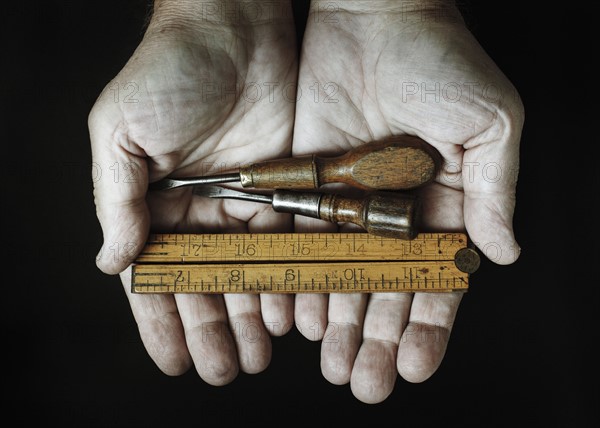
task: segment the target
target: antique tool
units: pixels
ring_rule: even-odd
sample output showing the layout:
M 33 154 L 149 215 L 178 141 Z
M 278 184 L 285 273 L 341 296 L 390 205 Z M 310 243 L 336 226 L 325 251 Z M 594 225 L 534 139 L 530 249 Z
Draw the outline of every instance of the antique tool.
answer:
M 271 189 L 315 189 L 326 183 L 344 183 L 360 189 L 391 190 L 400 190 L 416 188 L 434 179 L 441 161 L 441 157 L 437 150 L 419 138 L 412 136 L 395 136 L 384 140 L 365 144 L 353 149 L 338 157 L 330 158 L 323 158 L 312 155 L 308 156 L 264 161 L 239 168 L 239 172 L 220 175 L 182 178 L 166 178 L 150 184 L 149 190 L 161 190 L 193 185 L 218 184 L 240 182 L 243 187 L 249 187 Z
M 263 162 L 242 168 L 236 173 L 217 176 L 176 179 L 167 178 L 151 185 L 151 189 L 157 190 L 194 185 L 194 194 L 215 198 L 232 198 L 272 204 L 273 210 L 335 221 L 348 221 L 359 225 L 371 233 L 216 234 L 152 235 L 132 267 L 132 293 L 235 293 L 440 292 L 467 291 L 469 275 L 478 269 L 480 261 L 478 253 L 467 245 L 467 235 L 458 233 L 417 234 L 417 220 L 419 216 L 419 202 L 413 195 L 384 192 L 374 192 L 360 199 L 322 193 L 300 192 L 286 189 L 315 189 L 326 183 L 340 182 L 363 189 L 398 190 L 416 188 L 434 179 L 440 160 L 439 153 L 418 138 L 405 136 L 363 145 L 337 158 L 295 158 Z M 255 194 L 206 185 L 239 181 L 244 186 L 275 189 L 271 195 Z
M 131 285 L 133 293 L 317 293 L 428 292 L 463 292 L 469 289 L 469 275 L 477 270 L 480 260 L 477 251 L 469 247 L 466 234 L 457 233 L 420 234 L 411 241 L 377 236 L 365 233 L 300 233 L 274 234 L 261 233 L 253 234 L 152 234 L 133 265 Z
M 227 188 L 206 185 L 194 187 L 194 194 L 212 198 L 223 198 L 244 200 L 271 204 L 274 211 L 288 213 L 326 220 L 332 222 L 349 222 L 360 226 L 368 232 L 374 235 L 403 239 L 413 239 L 417 233 L 417 222 L 420 215 L 420 202 L 414 195 L 385 192 L 376 192 L 368 194 L 362 198 L 351 198 L 333 194 L 328 194 L 317 192 L 304 192 L 292 190 L 274 190 L 270 195 L 242 192 Z

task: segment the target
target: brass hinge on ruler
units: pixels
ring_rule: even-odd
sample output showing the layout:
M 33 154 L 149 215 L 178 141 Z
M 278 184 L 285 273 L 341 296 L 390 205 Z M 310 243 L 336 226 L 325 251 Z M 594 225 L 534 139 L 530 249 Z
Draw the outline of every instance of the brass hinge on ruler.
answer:
M 380 237 L 364 233 L 301 233 L 275 234 L 260 233 L 256 234 L 153 234 L 133 265 L 132 278 L 132 293 L 298 293 L 367 292 L 440 292 L 467 291 L 469 275 L 477 270 L 480 261 L 478 253 L 467 245 L 467 235 L 459 233 L 441 233 L 419 234 L 413 241 Z

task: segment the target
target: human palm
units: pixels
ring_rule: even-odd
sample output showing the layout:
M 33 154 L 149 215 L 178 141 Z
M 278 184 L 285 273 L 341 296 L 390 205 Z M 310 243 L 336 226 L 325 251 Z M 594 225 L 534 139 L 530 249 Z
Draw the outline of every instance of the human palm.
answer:
M 408 134 L 417 135 L 437 148 L 446 161 L 436 182 L 420 191 L 423 202 L 423 228 L 430 231 L 467 230 L 471 238 L 490 259 L 501 264 L 511 263 L 519 256 L 512 230 L 518 145 L 523 119 L 522 107 L 514 89 L 465 27 L 457 11 L 428 20 L 422 14 L 388 11 L 384 14 L 337 11 L 335 22 L 319 19 L 319 10 L 313 6 L 304 38 L 300 64 L 299 86 L 303 92 L 297 104 L 293 149 L 294 155 L 316 152 L 336 153 L 388 135 Z M 356 397 L 365 402 L 380 402 L 391 393 L 398 372 L 408 381 L 419 382 L 428 378 L 438 367 L 444 354 L 461 295 L 401 294 L 376 293 L 369 296 L 362 295 L 296 296 L 295 321 L 304 335 L 311 339 L 323 339 L 321 365 L 324 376 L 334 384 L 349 383 Z M 296 230 L 332 230 L 332 226 L 296 217 Z
M 153 31 L 151 26 L 144 39 L 128 63 L 100 97 L 91 113 L 89 123 L 94 162 L 104 170 L 119 168 L 126 180 L 113 179 L 117 175 L 104 174 L 95 184 L 97 211 L 104 233 L 104 246 L 98 258 L 98 266 L 107 273 L 120 273 L 145 346 L 157 365 L 167 374 L 182 374 L 193 362 L 201 377 L 209 383 L 217 385 L 231 381 L 240 369 L 249 373 L 261 371 L 269 364 L 271 352 L 269 334 L 282 334 L 293 325 L 293 301 L 287 296 L 132 295 L 129 291 L 130 269 L 125 270 L 145 242 L 149 230 L 178 233 L 201 232 L 257 232 L 289 230 L 291 223 L 289 216 L 274 213 L 264 205 L 208 200 L 193 195 L 190 188 L 145 194 L 148 184 L 165 176 L 189 176 L 219 173 L 251 161 L 290 155 L 294 110 L 293 98 L 284 93 L 296 80 L 297 66 L 293 21 L 285 20 L 266 26 L 214 30 L 191 34 L 177 30 Z M 126 103 L 115 103 L 109 89 L 127 84 L 139 89 Z

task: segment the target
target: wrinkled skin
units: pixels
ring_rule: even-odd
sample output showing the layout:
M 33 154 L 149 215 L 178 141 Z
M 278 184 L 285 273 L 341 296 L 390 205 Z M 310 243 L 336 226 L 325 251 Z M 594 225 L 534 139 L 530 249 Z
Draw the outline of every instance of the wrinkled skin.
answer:
M 294 155 L 315 152 L 341 152 L 372 140 L 400 134 L 417 135 L 434 146 L 445 158 L 445 166 L 436 183 L 420 191 L 424 201 L 424 230 L 434 231 L 468 231 L 471 238 L 493 261 L 502 264 L 512 263 L 520 253 L 512 232 L 512 218 L 515 202 L 515 176 L 518 163 L 518 146 L 523 120 L 523 110 L 515 90 L 471 35 L 454 8 L 433 16 L 407 12 L 366 13 L 340 10 L 328 16 L 314 3 L 306 31 L 300 63 L 299 86 L 303 91 L 297 106 L 293 151 Z M 322 339 L 321 367 L 325 377 L 334 384 L 350 383 L 354 396 L 367 403 L 381 402 L 392 392 L 397 373 L 410 382 L 420 382 L 430 377 L 442 361 L 462 294 L 378 294 L 296 295 L 295 318 L 301 332 L 311 340 Z M 332 230 L 331 226 L 296 216 L 296 230 Z M 315 97 L 316 81 L 320 87 L 320 97 Z
M 129 62 L 109 85 L 92 110 L 89 122 L 94 162 L 106 171 L 118 161 L 122 179 L 116 183 L 112 174 L 105 174 L 94 184 L 97 212 L 104 234 L 104 246 L 98 258 L 98 266 L 107 273 L 118 273 L 127 268 L 145 241 L 149 230 L 180 233 L 253 232 L 290 231 L 292 223 L 290 216 L 273 213 L 268 205 L 210 200 L 192 195 L 190 188 L 146 194 L 147 184 L 168 175 L 185 176 L 222 173 L 250 161 L 290 156 L 295 97 L 284 93 L 286 86 L 294 88 L 297 76 L 297 58 L 294 28 L 290 10 L 288 19 L 273 23 L 231 28 L 221 25 L 195 28 L 194 33 L 155 19 Z M 269 365 L 271 354 L 270 334 L 281 335 L 293 326 L 293 297 L 273 295 L 234 295 L 214 296 L 192 295 L 132 295 L 129 290 L 130 272 L 128 268 L 121 275 L 145 347 L 160 369 L 170 375 L 182 374 L 194 364 L 200 376 L 211 385 L 222 385 L 234 380 L 239 370 L 257 374 Z M 132 81 L 140 90 L 133 96 L 137 103 L 114 102 L 114 82 L 123 86 Z
M 287 18 L 242 25 L 185 24 L 166 18 L 168 11 L 157 9 L 144 38 L 128 63 L 100 96 L 89 117 L 93 160 L 103 173 L 94 183 L 97 212 L 104 234 L 104 245 L 98 257 L 98 268 L 109 274 L 120 274 L 146 349 L 161 371 L 171 375 L 183 374 L 193 364 L 201 377 L 213 386 L 231 382 L 239 372 L 256 373 L 266 369 L 271 357 L 270 335 L 285 334 L 294 323 L 309 340 L 323 340 L 321 362 L 323 375 L 334 384 L 350 383 L 355 396 L 366 403 L 382 402 L 391 392 L 398 373 L 409 382 L 420 382 L 432 375 L 442 361 L 461 295 L 396 294 L 295 296 L 275 296 L 132 295 L 129 291 L 130 265 L 151 230 L 165 232 L 248 232 L 337 230 L 332 224 L 274 213 L 267 205 L 209 200 L 192 195 L 188 188 L 146 194 L 148 184 L 165 176 L 190 176 L 224 172 L 251 161 L 311 153 L 336 154 L 371 140 L 397 134 L 417 135 L 437 148 L 446 161 L 436 183 L 421 190 L 424 206 L 424 230 L 465 230 L 491 260 L 504 265 L 513 262 L 520 254 L 512 230 L 519 139 L 524 113 L 516 91 L 477 43 L 452 7 L 433 15 L 391 7 L 368 11 L 360 9 L 323 14 L 319 2 L 313 2 L 300 58 L 299 76 L 293 23 L 287 2 Z M 127 103 L 113 88 L 137 89 Z M 297 80 L 299 89 L 295 105 L 293 89 Z

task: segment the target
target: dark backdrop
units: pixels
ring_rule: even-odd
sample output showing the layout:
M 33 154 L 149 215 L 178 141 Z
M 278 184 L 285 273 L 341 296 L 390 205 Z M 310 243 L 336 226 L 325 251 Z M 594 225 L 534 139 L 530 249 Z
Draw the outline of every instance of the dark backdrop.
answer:
M 399 378 L 394 393 L 381 405 L 365 405 L 354 399 L 348 386 L 332 386 L 321 377 L 319 366 L 319 344 L 305 341 L 295 330 L 283 338 L 273 338 L 273 361 L 265 372 L 251 376 L 241 374 L 231 385 L 218 388 L 204 384 L 193 370 L 175 379 L 162 374 L 145 353 L 118 278 L 100 274 L 93 261 L 102 239 L 93 204 L 87 114 L 104 85 L 120 70 L 142 37 L 148 1 L 26 1 L 2 11 L 2 164 L 1 168 L 3 292 L 2 317 L 5 406 L 20 424 L 45 421 L 63 426 L 149 426 L 210 425 L 331 424 L 349 421 L 399 426 L 488 426 L 492 425 L 585 426 L 598 417 L 598 388 L 592 376 L 593 346 L 597 339 L 589 303 L 598 304 L 597 249 L 590 245 L 597 235 L 592 222 L 597 216 L 598 170 L 583 160 L 579 148 L 595 144 L 588 133 L 596 120 L 591 109 L 573 115 L 573 111 L 595 88 L 589 66 L 573 64 L 568 58 L 567 21 L 562 8 L 551 16 L 544 10 L 529 10 L 518 1 L 462 2 L 467 20 L 480 42 L 520 91 L 526 108 L 515 226 L 524 253 L 516 265 L 500 267 L 484 262 L 461 306 L 446 356 L 438 372 L 427 383 L 412 385 Z M 296 1 L 300 23 L 306 4 Z M 597 16 L 597 8 L 579 14 Z M 575 68 L 577 80 L 566 77 Z M 580 190 L 592 183 L 593 191 Z

